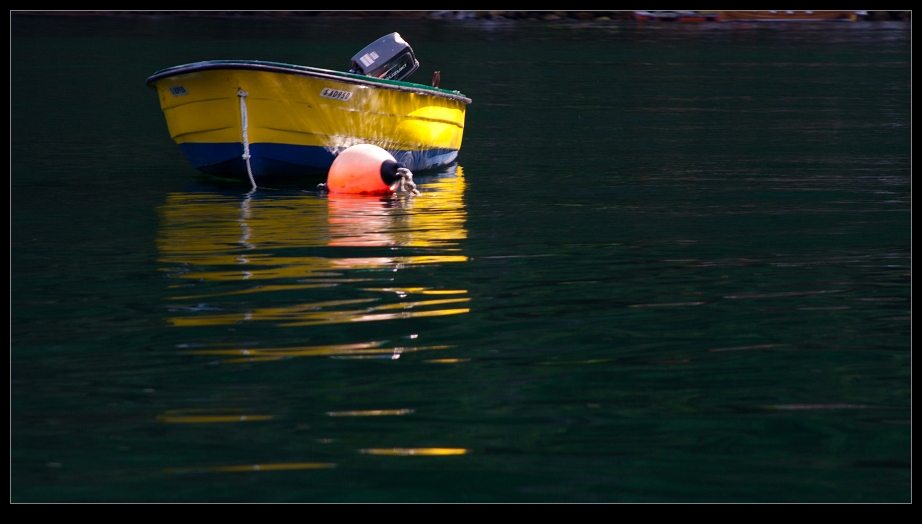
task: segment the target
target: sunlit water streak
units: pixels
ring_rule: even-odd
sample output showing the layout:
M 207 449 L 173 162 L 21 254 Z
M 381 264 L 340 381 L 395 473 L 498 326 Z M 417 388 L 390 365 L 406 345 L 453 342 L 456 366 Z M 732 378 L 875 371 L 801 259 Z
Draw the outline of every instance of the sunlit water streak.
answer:
M 458 251 L 458 242 L 466 238 L 463 198 L 464 183 L 463 170 L 459 167 L 420 183 L 421 197 L 374 197 L 347 195 L 272 194 L 240 197 L 206 194 L 172 194 L 161 209 L 163 224 L 158 244 L 165 273 L 193 283 L 181 286 L 182 294 L 174 297 L 169 310 L 182 314 L 168 319 L 176 327 L 220 325 L 268 321 L 280 327 L 292 327 L 461 314 L 469 312 L 469 307 L 434 308 L 470 302 L 465 290 L 431 289 L 427 287 L 369 288 L 357 284 L 394 281 L 389 273 L 423 265 L 466 262 L 469 258 Z M 340 297 L 359 297 L 270 307 L 249 307 L 235 299 L 241 295 L 298 292 L 326 287 Z M 348 248 L 348 252 L 360 255 L 363 249 L 376 254 L 385 249 L 395 254 L 388 256 L 301 256 L 284 254 L 310 251 L 319 248 Z M 412 300 L 418 295 L 453 295 L 449 297 Z M 340 308 L 361 305 L 357 310 Z M 421 254 L 401 255 L 410 250 Z

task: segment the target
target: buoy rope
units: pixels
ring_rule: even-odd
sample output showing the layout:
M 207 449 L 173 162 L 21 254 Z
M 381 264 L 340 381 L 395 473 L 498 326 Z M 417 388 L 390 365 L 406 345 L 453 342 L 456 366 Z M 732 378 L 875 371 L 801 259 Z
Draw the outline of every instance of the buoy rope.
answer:
M 245 161 L 249 178 L 252 185 L 253 191 L 257 188 L 252 171 L 250 161 L 251 155 L 250 157 L 248 138 L 248 120 L 245 99 L 249 94 L 241 89 L 243 88 L 238 88 L 238 96 L 240 100 L 240 106 L 242 122 L 242 137 L 244 149 L 242 157 Z
M 397 168 L 397 175 L 400 176 L 400 190 L 408 193 L 413 196 L 417 196 L 421 195 L 413 181 L 413 174 L 409 169 L 403 168 Z
M 413 180 L 413 174 L 409 169 L 403 168 L 397 168 L 397 174 L 400 179 L 398 183 L 397 191 L 401 191 L 409 193 L 412 196 L 420 196 L 421 194 Z M 323 192 L 328 192 L 329 190 L 327 183 L 320 183 L 317 187 L 318 191 Z

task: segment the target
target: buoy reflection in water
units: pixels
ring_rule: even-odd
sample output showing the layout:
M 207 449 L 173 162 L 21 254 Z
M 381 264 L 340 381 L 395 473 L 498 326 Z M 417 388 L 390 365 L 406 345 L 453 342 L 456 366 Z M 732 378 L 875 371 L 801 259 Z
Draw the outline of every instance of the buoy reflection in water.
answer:
M 394 279 L 393 270 L 422 265 L 467 262 L 458 244 L 467 237 L 463 200 L 464 178 L 460 166 L 455 171 L 422 180 L 423 196 L 412 198 L 330 194 L 322 196 L 301 192 L 259 192 L 244 197 L 202 193 L 171 193 L 161 210 L 162 224 L 158 245 L 163 269 L 178 281 L 170 309 L 180 314 L 169 318 L 174 326 L 197 326 L 269 321 L 284 327 L 457 314 L 469 312 L 465 290 L 452 290 L 450 298 L 420 297 L 442 287 L 436 282 L 422 282 L 406 288 L 416 290 L 411 293 L 381 293 L 374 290 L 388 288 Z M 334 250 L 326 257 L 325 248 Z

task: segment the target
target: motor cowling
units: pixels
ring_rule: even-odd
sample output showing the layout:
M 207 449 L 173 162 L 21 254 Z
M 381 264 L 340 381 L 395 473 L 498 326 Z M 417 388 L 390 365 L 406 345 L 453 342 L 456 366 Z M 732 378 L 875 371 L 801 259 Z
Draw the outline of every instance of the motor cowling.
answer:
M 419 68 L 419 63 L 411 47 L 398 33 L 394 32 L 381 38 L 370 44 L 360 51 L 352 58 L 351 67 L 348 72 L 388 80 L 402 80 L 408 77 Z

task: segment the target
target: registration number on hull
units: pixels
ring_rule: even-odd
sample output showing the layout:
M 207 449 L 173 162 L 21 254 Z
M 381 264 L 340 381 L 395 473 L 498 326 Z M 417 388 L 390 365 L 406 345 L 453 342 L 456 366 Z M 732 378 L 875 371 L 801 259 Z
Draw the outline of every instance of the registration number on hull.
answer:
M 348 101 L 351 97 L 353 93 L 352 92 L 339 90 L 329 88 L 325 88 L 320 92 L 320 96 L 323 97 L 343 101 Z

